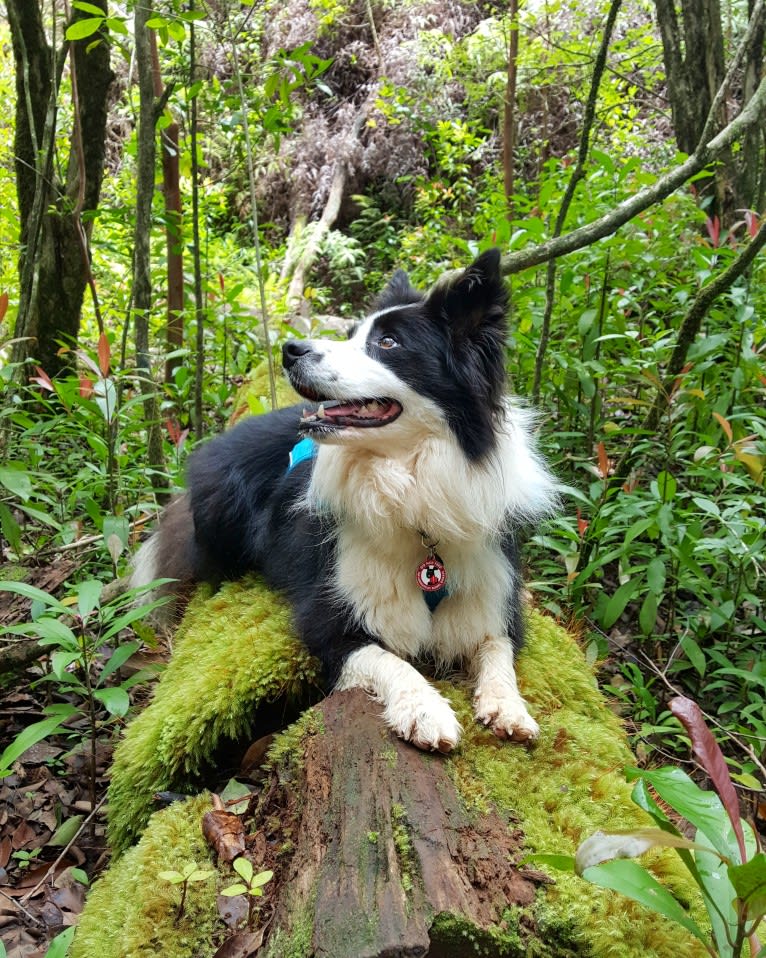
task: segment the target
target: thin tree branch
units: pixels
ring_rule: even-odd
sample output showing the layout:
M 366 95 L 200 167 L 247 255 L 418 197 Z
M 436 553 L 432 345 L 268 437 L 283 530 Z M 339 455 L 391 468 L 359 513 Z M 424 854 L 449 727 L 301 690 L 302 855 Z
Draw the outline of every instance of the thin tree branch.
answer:
M 571 232 L 551 239 L 541 244 L 503 256 L 501 263 L 502 274 L 510 275 L 593 244 L 600 239 L 611 235 L 641 212 L 665 199 L 693 176 L 707 166 L 746 131 L 761 121 L 766 103 L 766 78 L 763 78 L 751 99 L 738 115 L 708 143 L 702 145 L 681 164 L 669 171 L 649 186 L 623 201 L 602 217 Z

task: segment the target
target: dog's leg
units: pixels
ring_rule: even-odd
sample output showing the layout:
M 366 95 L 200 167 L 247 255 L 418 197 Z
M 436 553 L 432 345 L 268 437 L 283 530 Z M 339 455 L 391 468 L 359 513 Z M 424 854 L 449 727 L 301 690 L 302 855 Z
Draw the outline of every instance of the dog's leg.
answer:
M 514 668 L 512 644 L 508 636 L 487 636 L 480 644 L 472 662 L 476 680 L 474 699 L 474 713 L 477 720 L 488 727 L 500 738 L 523 742 L 532 741 L 538 737 L 539 727 L 533 718 L 529 715 L 526 704 L 519 692 Z
M 426 680 L 417 670 L 398 656 L 371 642 L 352 652 L 345 660 L 336 689 L 362 687 L 384 704 L 384 721 L 397 735 L 424 750 L 437 750 L 444 753 L 450 752 L 459 741 L 461 727 L 450 705 Z

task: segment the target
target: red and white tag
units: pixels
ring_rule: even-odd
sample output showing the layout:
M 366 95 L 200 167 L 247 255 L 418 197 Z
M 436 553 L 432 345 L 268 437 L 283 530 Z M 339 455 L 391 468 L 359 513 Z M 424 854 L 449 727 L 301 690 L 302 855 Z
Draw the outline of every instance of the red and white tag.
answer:
M 445 567 L 438 555 L 433 551 L 425 561 L 418 566 L 416 573 L 416 580 L 419 587 L 426 592 L 435 592 L 445 587 L 447 576 Z

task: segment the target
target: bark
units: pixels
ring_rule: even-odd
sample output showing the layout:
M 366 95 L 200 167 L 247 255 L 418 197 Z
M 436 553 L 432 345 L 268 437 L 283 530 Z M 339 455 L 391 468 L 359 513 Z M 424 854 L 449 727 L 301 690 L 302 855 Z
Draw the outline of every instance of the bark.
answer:
M 518 10 L 518 0 L 510 0 L 509 15 L 509 39 L 507 73 L 503 120 L 503 161 L 504 189 L 506 204 L 506 214 L 509 220 L 513 218 L 513 201 L 515 174 L 516 116 L 515 118 L 519 35 Z
M 291 828 L 298 840 L 275 913 L 276 934 L 291 938 L 297 922 L 306 922 L 306 902 L 314 902 L 311 924 L 311 954 L 347 958 L 440 954 L 444 933 L 437 916 L 456 917 L 479 937 L 501 922 L 504 909 L 531 905 L 544 876 L 519 867 L 524 841 L 495 811 L 469 816 L 442 762 L 437 759 L 426 761 L 420 752 L 390 735 L 381 721 L 380 708 L 362 690 L 330 695 L 320 706 L 325 731 L 309 740 L 300 782 L 291 782 L 291 793 L 304 796 Z
M 19 341 L 14 345 L 13 360 L 19 363 L 34 355 L 49 375 L 59 374 L 67 360 L 59 355 L 60 339 L 76 344 L 84 292 L 90 276 L 87 246 L 90 230 L 81 224 L 81 212 L 97 209 L 103 174 L 108 91 L 113 75 L 110 68 L 110 46 L 104 30 L 99 43 L 92 47 L 92 38 L 74 43 L 72 59 L 81 136 L 72 136 L 63 182 L 57 175 L 58 164 L 53 164 L 57 92 L 68 46 L 66 42 L 57 54 L 47 42 L 39 3 L 28 0 L 9 0 L 7 7 L 12 36 L 16 79 L 16 128 L 15 137 L 16 175 L 23 253 L 20 259 L 20 303 L 14 335 Z M 97 0 L 97 5 L 106 12 L 106 0 Z M 76 10 L 75 18 L 92 16 Z
M 155 387 L 152 380 L 149 347 L 149 318 L 152 304 L 150 244 L 155 173 L 155 133 L 156 115 L 150 35 L 146 23 L 152 11 L 140 3 L 136 8 L 134 21 L 136 60 L 139 90 L 139 116 L 136 171 L 136 210 L 134 236 L 133 285 L 132 293 L 136 362 L 142 390 L 148 434 L 147 458 L 150 466 L 157 475 L 154 483 L 161 486 L 166 483 L 158 477 L 165 472 Z
M 662 43 L 676 141 L 680 149 L 687 153 L 693 152 L 702 139 L 711 113 L 718 122 L 726 119 L 726 102 L 715 95 L 724 82 L 725 71 L 724 41 L 719 0 L 682 0 L 679 12 L 673 0 L 654 0 Z M 743 149 L 737 154 L 727 149 L 719 158 L 720 167 L 698 183 L 698 187 L 711 201 L 707 211 L 711 217 L 717 215 L 729 224 L 740 209 L 757 207 L 760 174 L 762 167 L 762 130 L 750 129 L 743 143 Z M 761 22 L 750 41 L 742 46 L 737 78 L 742 91 L 741 98 L 744 105 L 755 93 L 762 70 L 764 27 Z M 750 0 L 747 11 L 752 21 L 761 19 L 756 9 L 762 6 Z

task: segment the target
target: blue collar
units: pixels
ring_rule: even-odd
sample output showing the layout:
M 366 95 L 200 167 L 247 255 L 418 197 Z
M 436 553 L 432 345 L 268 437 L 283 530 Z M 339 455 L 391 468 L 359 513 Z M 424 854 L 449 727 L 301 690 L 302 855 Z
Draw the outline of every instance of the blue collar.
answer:
M 296 443 L 290 452 L 289 457 L 289 464 L 287 470 L 288 473 L 301 462 L 307 460 L 311 459 L 316 456 L 317 450 L 316 442 L 309 437 L 305 437 Z

